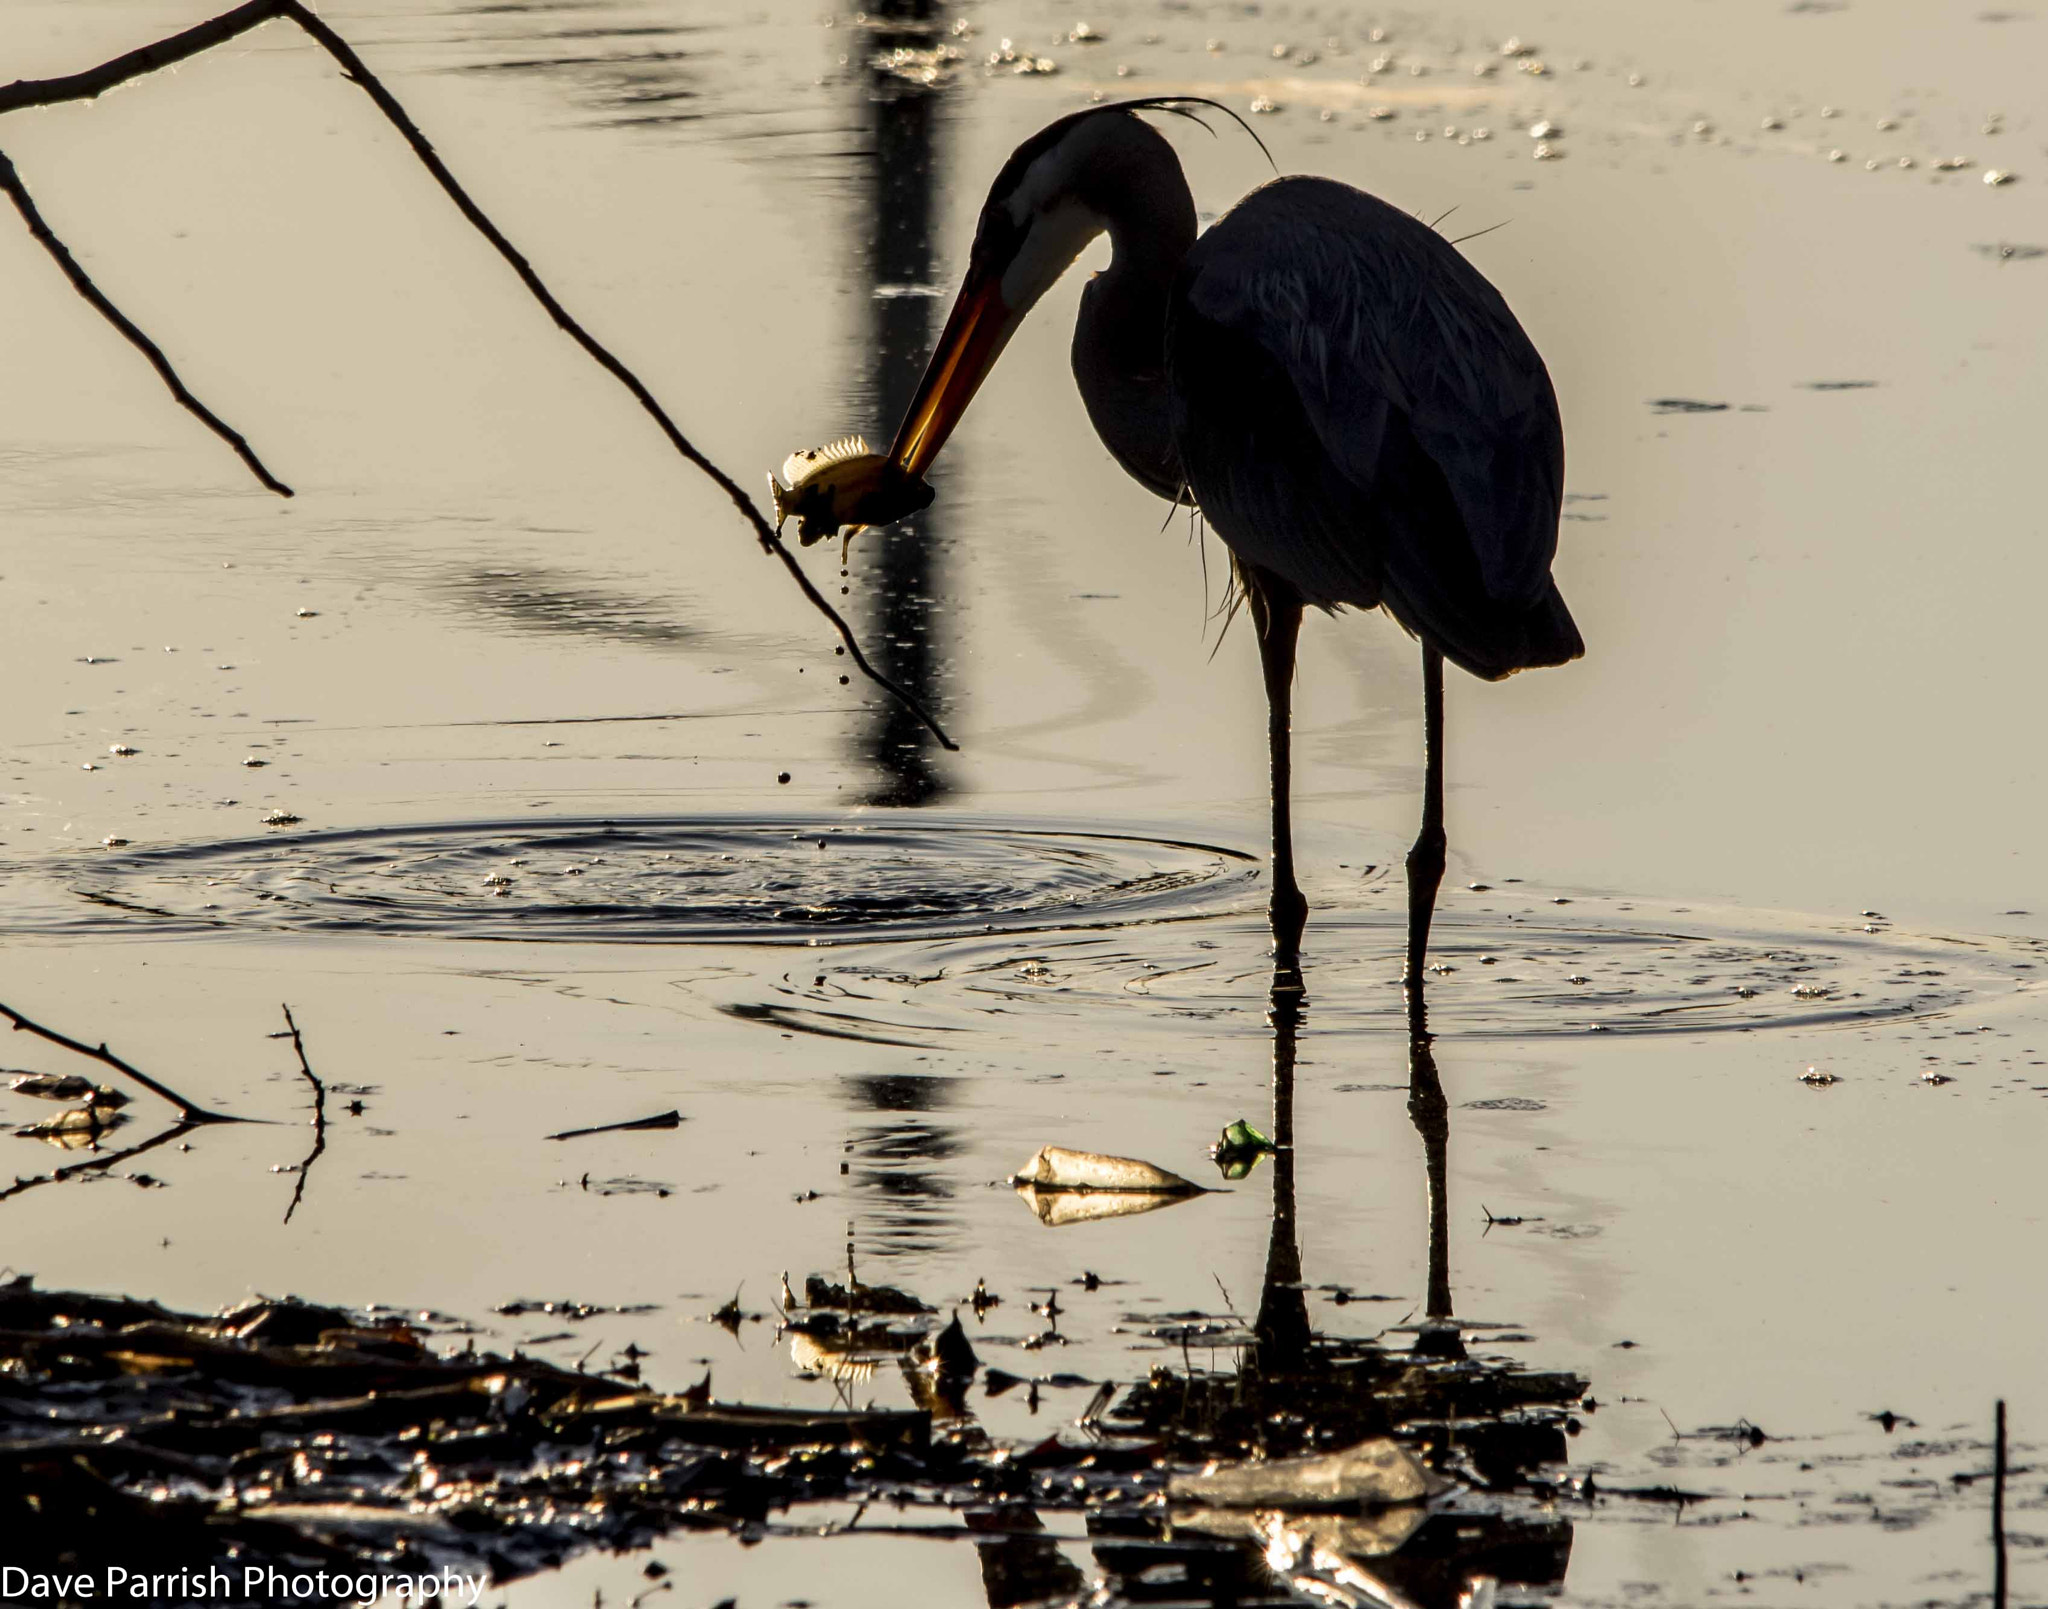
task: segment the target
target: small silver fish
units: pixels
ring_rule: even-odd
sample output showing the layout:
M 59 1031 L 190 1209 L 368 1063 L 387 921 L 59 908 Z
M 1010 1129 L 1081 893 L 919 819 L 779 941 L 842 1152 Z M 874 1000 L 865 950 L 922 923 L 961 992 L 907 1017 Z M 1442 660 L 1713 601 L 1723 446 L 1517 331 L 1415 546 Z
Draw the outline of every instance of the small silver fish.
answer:
M 934 494 L 929 484 L 898 467 L 892 459 L 871 453 L 864 438 L 854 434 L 820 447 L 792 453 L 783 464 L 781 478 L 770 475 L 771 498 L 778 530 L 792 515 L 799 520 L 799 540 L 805 547 L 848 526 L 849 537 L 870 525 L 892 523 L 931 504 Z

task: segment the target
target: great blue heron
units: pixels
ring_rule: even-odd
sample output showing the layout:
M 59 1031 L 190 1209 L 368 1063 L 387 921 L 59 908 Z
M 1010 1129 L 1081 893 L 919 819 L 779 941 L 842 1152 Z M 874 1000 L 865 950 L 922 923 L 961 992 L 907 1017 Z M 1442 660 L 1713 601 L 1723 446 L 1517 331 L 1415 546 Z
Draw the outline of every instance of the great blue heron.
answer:
M 1025 314 L 1099 234 L 1111 236 L 1112 263 L 1086 285 L 1071 353 L 1090 421 L 1122 468 L 1163 499 L 1195 503 L 1228 547 L 1257 631 L 1270 717 L 1275 964 L 1296 974 L 1307 905 L 1295 879 L 1290 824 L 1289 700 L 1303 608 L 1383 607 L 1423 645 L 1425 785 L 1421 830 L 1408 856 L 1407 980 L 1419 984 L 1446 849 L 1442 815 L 1442 668 L 1445 657 L 1484 680 L 1579 657 L 1583 641 L 1552 579 L 1563 479 L 1563 431 L 1544 362 L 1498 292 L 1440 233 L 1368 194 L 1327 178 L 1283 176 L 1256 189 L 1198 239 L 1193 198 L 1171 144 L 1136 113 L 1187 108 L 1191 102 L 1152 100 L 1093 107 L 1058 120 L 1021 145 L 998 174 L 982 210 L 963 284 L 890 456 L 913 474 L 924 473 Z

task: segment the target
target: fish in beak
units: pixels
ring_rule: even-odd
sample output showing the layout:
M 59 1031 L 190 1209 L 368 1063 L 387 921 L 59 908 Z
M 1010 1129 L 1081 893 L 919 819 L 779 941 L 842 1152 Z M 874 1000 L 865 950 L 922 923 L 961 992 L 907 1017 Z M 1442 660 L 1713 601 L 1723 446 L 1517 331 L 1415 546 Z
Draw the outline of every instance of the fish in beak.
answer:
M 806 547 L 843 529 L 848 539 L 869 525 L 890 523 L 929 506 L 935 494 L 919 477 L 903 473 L 892 460 L 872 453 L 863 437 L 849 436 L 822 447 L 792 453 L 783 465 L 781 478 L 768 477 L 777 531 L 791 516 L 799 520 L 799 541 Z

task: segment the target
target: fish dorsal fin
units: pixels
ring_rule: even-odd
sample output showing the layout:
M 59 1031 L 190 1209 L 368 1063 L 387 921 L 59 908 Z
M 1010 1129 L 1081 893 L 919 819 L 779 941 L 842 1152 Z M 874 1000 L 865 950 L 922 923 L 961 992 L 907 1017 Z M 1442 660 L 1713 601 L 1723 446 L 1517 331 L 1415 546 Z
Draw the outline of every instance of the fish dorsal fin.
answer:
M 828 464 L 844 461 L 869 455 L 869 448 L 863 436 L 849 435 L 817 448 L 792 453 L 785 461 L 782 473 L 784 481 L 793 487 Z

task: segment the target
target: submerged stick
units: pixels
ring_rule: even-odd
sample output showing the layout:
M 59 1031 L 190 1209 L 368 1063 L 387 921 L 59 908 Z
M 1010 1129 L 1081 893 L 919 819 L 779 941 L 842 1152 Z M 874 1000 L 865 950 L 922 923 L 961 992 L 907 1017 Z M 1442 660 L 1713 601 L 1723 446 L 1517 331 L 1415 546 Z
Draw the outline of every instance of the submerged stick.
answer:
M 95 1047 L 34 1022 L 4 1004 L 0 1004 L 0 1016 L 8 1020 L 16 1031 L 27 1031 L 52 1043 L 110 1067 L 176 1107 L 182 1123 L 193 1125 L 244 1122 L 249 1120 L 203 1108 L 135 1067 L 110 1051 L 104 1042 Z
M 0 151 L 0 189 L 5 189 L 32 235 L 63 271 L 79 295 L 150 362 L 176 401 L 231 447 L 265 488 L 287 498 L 295 495 L 292 488 L 276 478 L 259 459 L 245 438 L 191 393 L 161 349 L 104 295 L 41 216 L 11 160 Z
M 548 1135 L 547 1139 L 555 1141 L 613 1132 L 664 1130 L 679 1127 L 683 1120 L 677 1110 L 671 1110 L 650 1117 L 582 1128 L 577 1128 Z
M 846 620 L 818 590 L 743 489 L 691 443 L 638 376 L 566 311 L 530 264 L 460 185 L 408 114 L 344 39 L 299 0 L 249 0 L 244 4 L 182 32 L 74 75 L 42 80 L 20 80 L 0 88 L 0 114 L 26 107 L 92 99 L 123 83 L 184 60 L 274 19 L 292 20 L 334 59 L 346 77 L 365 91 L 461 213 L 506 262 L 557 326 L 636 400 L 677 452 L 722 489 L 752 528 L 762 550 L 777 557 L 808 600 L 834 626 L 848 654 L 862 674 L 915 716 L 949 752 L 958 748 L 917 699 L 867 660 Z
M 300 1071 L 314 1089 L 314 1113 L 312 1122 L 315 1132 L 314 1144 L 310 1153 L 298 1166 L 295 1188 L 283 1220 L 288 1225 L 302 1199 L 311 1166 L 325 1150 L 327 1123 L 325 1109 L 326 1087 L 311 1069 L 305 1053 L 302 1037 L 287 1003 L 282 1008 L 287 1027 L 286 1034 L 272 1036 L 290 1038 L 297 1056 Z

